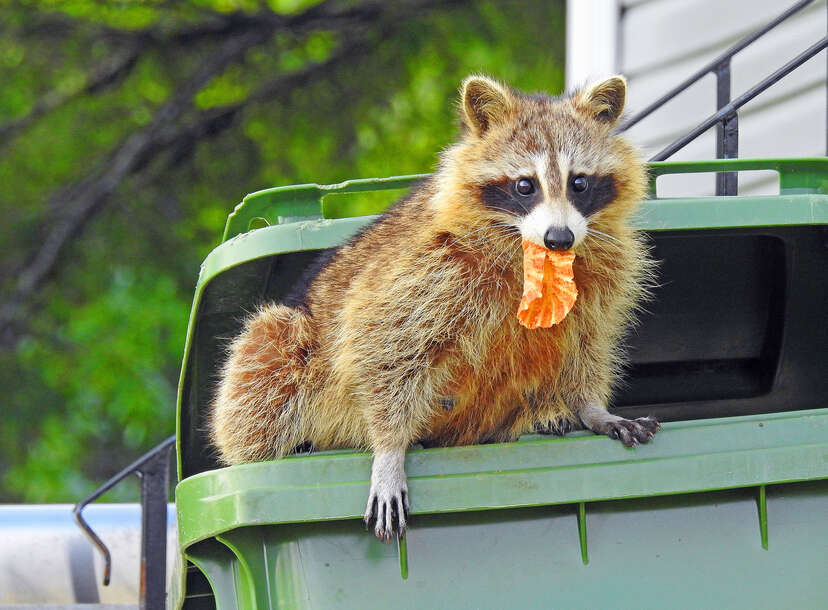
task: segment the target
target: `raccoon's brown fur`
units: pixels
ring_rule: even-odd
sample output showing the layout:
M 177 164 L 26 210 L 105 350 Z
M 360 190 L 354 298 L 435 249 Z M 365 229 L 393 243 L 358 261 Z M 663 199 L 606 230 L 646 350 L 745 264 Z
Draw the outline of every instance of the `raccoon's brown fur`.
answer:
M 520 94 L 484 77 L 470 77 L 463 85 L 461 115 L 465 129 L 460 141 L 444 152 L 435 174 L 354 239 L 340 247 L 313 279 L 301 306 L 266 305 L 248 319 L 243 333 L 233 341 L 221 377 L 212 420 L 212 438 L 225 464 L 279 458 L 306 441 L 318 449 L 353 447 L 382 451 L 401 451 L 414 442 L 443 446 L 507 440 L 563 421 L 580 422 L 599 432 L 609 432 L 582 415 L 583 408 L 605 409 L 622 360 L 617 344 L 643 293 L 649 265 L 646 246 L 628 221 L 638 202 L 645 194 L 646 170 L 634 149 L 612 131 L 624 104 L 624 81 L 617 77 L 563 99 Z M 579 296 L 573 310 L 558 326 L 530 331 L 518 324 L 516 312 L 522 291 L 521 233 L 504 221 L 506 212 L 485 204 L 482 189 L 516 178 L 528 159 L 543 160 L 545 173 L 540 185 L 546 201 L 566 199 L 567 169 L 611 178 L 613 201 L 587 218 L 591 230 L 575 248 L 574 274 Z M 648 440 L 655 428 L 649 425 L 647 435 L 633 434 L 631 442 Z M 623 429 L 613 435 L 630 439 Z

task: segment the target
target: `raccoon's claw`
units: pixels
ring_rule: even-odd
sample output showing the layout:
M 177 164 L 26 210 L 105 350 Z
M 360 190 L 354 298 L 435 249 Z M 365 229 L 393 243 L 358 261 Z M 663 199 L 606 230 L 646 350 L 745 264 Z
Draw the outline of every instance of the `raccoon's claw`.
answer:
M 409 511 L 408 490 L 400 489 L 398 494 L 384 497 L 374 493 L 370 494 L 364 517 L 364 521 L 367 530 L 374 522 L 374 533 L 379 540 L 385 543 L 390 543 L 394 536 L 404 537 L 406 529 Z
M 576 429 L 575 424 L 566 418 L 558 420 L 550 420 L 543 422 L 538 422 L 534 424 L 534 431 L 539 434 L 563 436 Z
M 364 519 L 366 528 L 373 525 L 376 538 L 388 544 L 395 535 L 404 537 L 410 509 L 406 476 L 404 470 L 405 450 L 392 451 L 376 452 L 372 466 L 371 483 Z
M 647 443 L 651 439 L 660 427 L 660 425 L 654 418 L 648 417 L 643 417 L 632 420 L 620 418 L 608 424 L 606 434 L 611 438 L 621 441 L 625 446 L 630 447 L 639 444 Z

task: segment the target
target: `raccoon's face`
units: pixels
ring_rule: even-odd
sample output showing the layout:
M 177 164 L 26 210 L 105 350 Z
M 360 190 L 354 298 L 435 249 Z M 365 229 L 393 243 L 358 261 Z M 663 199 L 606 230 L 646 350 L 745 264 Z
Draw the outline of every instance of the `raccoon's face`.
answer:
M 494 81 L 481 77 L 470 77 L 463 83 L 463 120 L 468 132 L 459 148 L 464 182 L 477 188 L 477 202 L 495 222 L 516 227 L 523 238 L 552 250 L 567 250 L 582 243 L 590 232 L 604 235 L 598 228 L 602 214 L 621 196 L 640 171 L 640 164 L 630 168 L 631 148 L 611 133 L 624 107 L 626 88 L 623 77 L 613 77 L 571 97 L 562 99 L 517 93 Z

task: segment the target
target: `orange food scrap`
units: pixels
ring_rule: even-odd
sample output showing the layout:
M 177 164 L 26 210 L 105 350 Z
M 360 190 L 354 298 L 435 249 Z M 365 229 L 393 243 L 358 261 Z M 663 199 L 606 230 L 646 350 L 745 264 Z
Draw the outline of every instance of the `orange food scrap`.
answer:
M 562 321 L 572 308 L 577 298 L 578 292 L 574 281 L 573 266 L 575 255 L 573 250 L 561 251 L 550 251 L 529 241 L 523 240 L 524 260 L 524 283 L 523 296 L 518 308 L 517 315 L 519 322 L 528 329 L 547 328 Z

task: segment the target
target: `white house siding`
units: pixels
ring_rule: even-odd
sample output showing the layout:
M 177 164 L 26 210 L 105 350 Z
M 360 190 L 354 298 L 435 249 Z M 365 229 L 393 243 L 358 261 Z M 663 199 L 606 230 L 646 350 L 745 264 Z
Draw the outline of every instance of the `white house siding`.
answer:
M 746 35 L 761 27 L 793 4 L 792 0 L 619 0 L 618 9 L 603 17 L 617 22 L 616 69 L 629 78 L 628 112 L 632 114 L 643 108 Z M 743 158 L 819 156 L 826 155 L 826 52 L 822 52 L 739 110 L 739 156 Z M 746 48 L 734 57 L 731 68 L 731 97 L 736 97 L 826 35 L 828 11 L 825 0 L 813 3 Z M 716 111 L 716 77 L 710 74 L 627 132 L 651 156 Z M 706 175 L 673 177 L 659 184 L 659 194 L 664 196 L 713 194 L 714 178 Z M 715 157 L 715 132 L 714 128 L 673 156 L 671 160 L 709 159 Z M 772 173 L 741 173 L 739 193 L 775 193 L 779 187 Z M 570 83 L 602 75 L 581 73 L 568 75 Z M 570 30 L 567 37 L 589 38 L 590 32 Z M 595 0 L 569 0 L 569 8 L 576 4 Z M 568 53 L 577 49 L 573 44 L 568 44 Z

